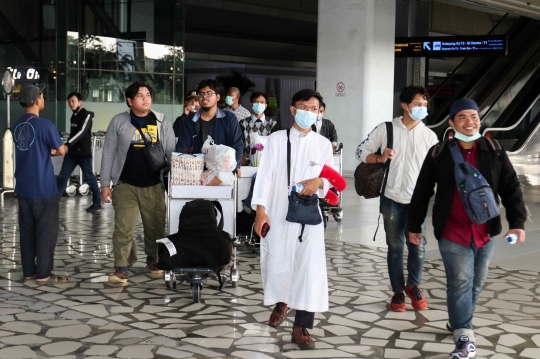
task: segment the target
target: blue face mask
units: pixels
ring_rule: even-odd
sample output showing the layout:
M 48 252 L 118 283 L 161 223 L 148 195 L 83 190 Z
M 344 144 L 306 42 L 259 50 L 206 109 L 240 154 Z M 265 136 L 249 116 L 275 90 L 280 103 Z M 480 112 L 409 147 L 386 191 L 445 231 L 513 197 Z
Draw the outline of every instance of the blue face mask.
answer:
M 465 135 L 454 130 L 455 131 L 454 138 L 455 138 L 464 142 L 471 142 L 476 140 L 481 137 L 482 137 L 479 131 L 475 135 L 469 136 Z
M 234 102 L 233 97 L 231 96 L 226 96 L 225 103 L 229 106 L 231 106 Z
M 425 107 L 413 107 L 409 113 L 410 116 L 413 120 L 418 121 L 419 121 L 425 118 L 428 114 L 427 108 Z
M 308 111 L 296 109 L 295 121 L 301 128 L 306 129 L 311 127 L 317 120 L 317 118 L 318 114 L 310 111 Z
M 264 112 L 266 108 L 266 105 L 264 104 L 259 103 L 255 103 L 252 105 L 252 109 L 256 114 L 260 114 Z

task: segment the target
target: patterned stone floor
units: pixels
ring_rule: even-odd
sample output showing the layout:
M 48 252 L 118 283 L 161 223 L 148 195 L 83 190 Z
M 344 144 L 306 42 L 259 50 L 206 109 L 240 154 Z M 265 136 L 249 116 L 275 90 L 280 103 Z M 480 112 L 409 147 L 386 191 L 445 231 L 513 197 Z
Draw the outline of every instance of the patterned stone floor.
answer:
M 447 358 L 453 346 L 450 334 L 444 328 L 447 319 L 444 269 L 440 259 L 428 260 L 425 266 L 423 288 L 430 305 L 430 310 L 415 312 L 409 307 L 406 313 L 395 313 L 387 311 L 387 302 L 391 295 L 386 267 L 385 249 L 327 239 L 327 256 L 331 311 L 316 315 L 316 328 L 310 332 L 317 342 L 317 350 L 301 352 L 290 340 L 293 310 L 281 327 L 274 329 L 265 325 L 271 309 L 263 306 L 258 253 L 243 249 L 238 257 L 241 276 L 238 288 L 227 287 L 222 293 L 215 290 L 217 282 L 210 280 L 203 290 L 202 303 L 193 305 L 188 286 L 182 285 L 177 292 L 167 290 L 161 277 L 148 274 L 141 260 L 132 268 L 130 281 L 124 285 L 107 283 L 107 274 L 111 272 L 113 211 L 111 206 L 107 206 L 98 214 L 89 214 L 83 211 L 89 205 L 90 197 L 62 198 L 60 219 L 63 227 L 59 236 L 55 260 L 56 273 L 69 275 L 71 280 L 68 284 L 41 287 L 34 282 L 23 282 L 19 257 L 16 198 L 7 194 L 5 202 L 0 205 L 1 224 L 0 283 L 0 358 L 255 358 Z M 477 335 L 478 358 L 540 358 L 540 284 L 538 271 L 493 267 L 476 311 L 474 324 Z M 139 225 L 137 232 L 140 244 L 141 229 Z M 143 259 L 142 247 L 138 258 Z

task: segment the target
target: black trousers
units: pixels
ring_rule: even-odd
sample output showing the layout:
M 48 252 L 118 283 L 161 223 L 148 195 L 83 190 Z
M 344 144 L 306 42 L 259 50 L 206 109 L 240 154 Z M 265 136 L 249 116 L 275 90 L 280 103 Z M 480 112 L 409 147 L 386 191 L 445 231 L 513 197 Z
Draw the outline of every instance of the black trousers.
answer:
M 312 329 L 313 327 L 314 321 L 314 317 L 315 313 L 302 310 L 296 310 L 294 325 L 295 326 L 299 326 L 304 327 L 308 329 Z
M 59 202 L 57 196 L 44 199 L 35 199 L 18 196 L 19 208 L 18 214 L 20 234 L 20 247 L 23 272 L 24 277 L 29 277 L 35 274 L 37 279 L 41 279 L 49 277 L 53 268 L 54 262 L 54 253 L 58 235 L 59 221 Z

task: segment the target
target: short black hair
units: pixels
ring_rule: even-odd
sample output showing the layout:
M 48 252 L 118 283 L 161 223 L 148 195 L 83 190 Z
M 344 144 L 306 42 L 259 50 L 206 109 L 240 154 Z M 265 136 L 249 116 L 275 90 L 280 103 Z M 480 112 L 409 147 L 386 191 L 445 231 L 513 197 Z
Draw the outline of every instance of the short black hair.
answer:
M 323 98 L 320 93 L 311 89 L 303 89 L 294 94 L 292 98 L 291 105 L 295 106 L 296 102 L 301 101 L 310 101 L 308 100 L 314 97 L 318 99 L 319 103 L 323 102 Z
M 222 88 L 219 83 L 215 80 L 211 79 L 205 79 L 200 82 L 197 86 L 197 93 L 199 93 L 202 88 L 209 87 L 218 95 L 221 95 L 222 91 Z
M 79 100 L 77 101 L 82 101 L 82 95 L 80 93 L 76 92 L 71 92 L 67 97 L 67 101 L 68 100 L 72 97 L 74 96 Z
M 414 98 L 416 96 L 420 94 L 425 100 L 429 100 L 429 94 L 427 90 L 423 87 L 419 86 L 408 86 L 404 88 L 403 89 L 399 97 L 401 103 L 403 103 L 410 104 Z
M 257 98 L 263 96 L 267 104 L 268 102 L 268 96 L 263 92 L 253 92 L 250 97 L 250 103 L 251 103 Z
M 325 111 L 326 109 L 326 104 L 322 101 L 318 101 L 320 102 L 319 107 L 324 107 Z
M 127 100 L 128 98 L 132 100 L 133 101 L 135 97 L 138 93 L 140 88 L 144 87 L 148 89 L 152 98 L 154 97 L 153 89 L 151 86 L 144 82 L 134 82 L 125 90 L 126 104 L 130 107 L 131 107 L 128 102 Z
M 22 103 L 24 102 L 19 102 L 22 107 L 26 109 L 27 108 L 28 108 L 32 107 L 35 103 L 35 101 L 31 102 L 33 103 L 28 104 Z

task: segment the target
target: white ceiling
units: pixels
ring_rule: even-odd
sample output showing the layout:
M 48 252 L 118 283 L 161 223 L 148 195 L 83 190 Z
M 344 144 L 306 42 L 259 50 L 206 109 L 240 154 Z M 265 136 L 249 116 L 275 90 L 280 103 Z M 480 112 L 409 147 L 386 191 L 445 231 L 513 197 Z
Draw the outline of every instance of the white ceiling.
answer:
M 458 5 L 463 5 L 467 4 L 472 5 L 478 5 L 482 7 L 486 7 L 490 9 L 516 15 L 524 16 L 537 19 L 540 19 L 540 0 L 456 0 L 450 1 Z

